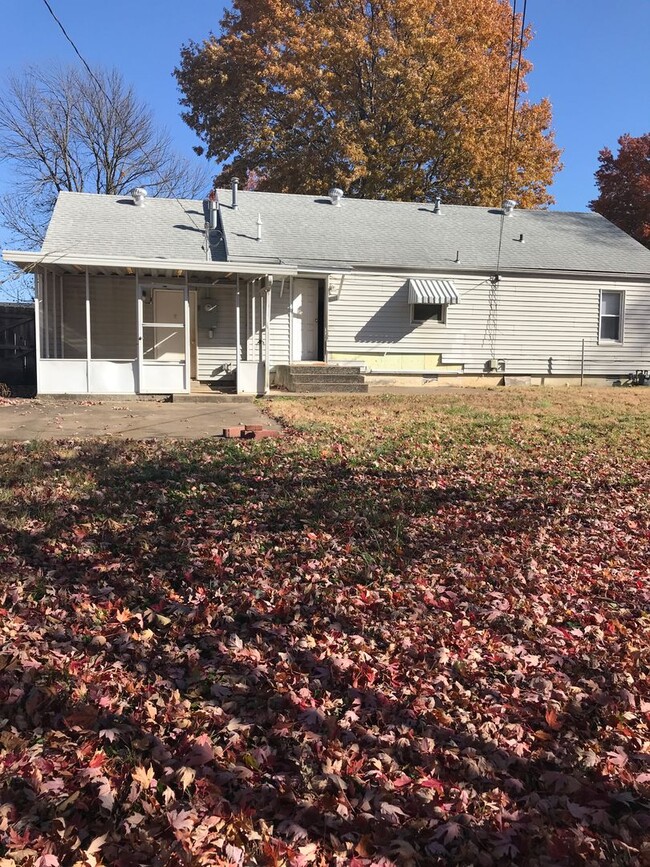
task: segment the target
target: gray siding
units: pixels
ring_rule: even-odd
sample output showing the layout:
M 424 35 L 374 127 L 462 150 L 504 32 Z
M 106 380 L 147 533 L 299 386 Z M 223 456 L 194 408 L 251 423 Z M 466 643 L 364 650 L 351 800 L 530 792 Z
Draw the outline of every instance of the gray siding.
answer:
M 575 374 L 580 370 L 581 340 L 585 338 L 585 373 L 622 375 L 637 368 L 650 368 L 650 282 L 619 282 L 606 280 L 533 277 L 502 278 L 496 291 L 492 289 L 488 276 L 435 275 L 455 282 L 461 303 L 447 307 L 446 323 L 411 324 L 405 276 L 356 273 L 346 276 L 339 299 L 335 300 L 341 278 L 330 278 L 328 340 L 328 353 L 407 355 L 440 354 L 442 364 L 462 364 L 465 372 L 482 373 L 489 358 L 504 359 L 507 371 L 534 374 Z M 599 343 L 599 311 L 601 290 L 625 291 L 624 339 L 622 343 Z

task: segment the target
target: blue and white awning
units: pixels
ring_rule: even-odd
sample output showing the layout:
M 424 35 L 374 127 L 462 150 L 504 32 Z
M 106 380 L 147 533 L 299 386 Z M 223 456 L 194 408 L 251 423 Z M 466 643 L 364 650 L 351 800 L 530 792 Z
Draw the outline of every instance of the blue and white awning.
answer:
M 455 304 L 459 302 L 459 297 L 453 282 L 448 280 L 414 279 L 408 279 L 409 300 L 409 304 Z

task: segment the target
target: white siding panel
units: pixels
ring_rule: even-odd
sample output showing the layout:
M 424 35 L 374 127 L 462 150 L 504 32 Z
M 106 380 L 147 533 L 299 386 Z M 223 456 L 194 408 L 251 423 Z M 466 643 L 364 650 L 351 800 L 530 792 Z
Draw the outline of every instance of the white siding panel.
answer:
M 197 373 L 199 381 L 216 381 L 233 378 L 236 361 L 236 328 L 235 321 L 236 287 L 232 286 L 219 286 L 210 292 L 210 300 L 207 299 L 206 290 L 200 290 L 197 300 L 197 354 L 198 358 Z M 214 310 L 205 309 L 217 305 Z M 211 328 L 213 336 L 209 337 Z
M 270 364 L 287 364 L 290 359 L 290 325 L 291 291 L 290 280 L 286 279 L 282 287 L 282 280 L 276 279 L 272 291 L 270 334 Z M 279 296 L 282 290 L 282 297 Z
M 465 372 L 482 372 L 489 358 L 504 359 L 507 371 L 532 374 L 575 374 L 580 372 L 581 343 L 585 338 L 585 370 L 586 374 L 623 375 L 637 368 L 650 368 L 650 283 L 580 279 L 532 277 L 501 278 L 495 291 L 488 276 L 435 275 L 445 279 L 453 279 L 460 297 L 460 303 L 447 307 L 446 322 L 411 323 L 406 275 L 347 274 L 338 300 L 339 277 L 330 279 L 328 346 L 329 353 L 441 354 L 443 364 L 463 364 Z M 599 314 L 600 292 L 604 289 L 625 291 L 624 343 L 620 344 L 599 344 Z

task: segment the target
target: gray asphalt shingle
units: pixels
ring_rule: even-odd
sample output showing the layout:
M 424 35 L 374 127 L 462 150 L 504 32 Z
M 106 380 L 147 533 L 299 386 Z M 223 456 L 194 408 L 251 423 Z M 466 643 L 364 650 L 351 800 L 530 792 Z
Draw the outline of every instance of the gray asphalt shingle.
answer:
M 371 267 L 452 272 L 466 270 L 495 271 L 502 226 L 500 270 L 569 271 L 650 275 L 650 251 L 595 213 L 519 210 L 503 220 L 500 209 L 446 205 L 435 215 L 431 204 L 343 199 L 341 207 L 334 207 L 327 197 L 239 191 L 239 209 L 232 210 L 230 190 L 218 191 L 229 260 L 235 262 L 268 262 L 293 264 L 300 268 Z M 204 207 L 201 201 L 148 198 L 144 207 L 136 207 L 128 197 L 75 193 L 60 193 L 42 251 L 205 262 Z M 224 246 L 219 232 L 211 233 L 212 259 L 224 259 Z M 261 240 L 256 240 L 258 213 L 262 220 Z

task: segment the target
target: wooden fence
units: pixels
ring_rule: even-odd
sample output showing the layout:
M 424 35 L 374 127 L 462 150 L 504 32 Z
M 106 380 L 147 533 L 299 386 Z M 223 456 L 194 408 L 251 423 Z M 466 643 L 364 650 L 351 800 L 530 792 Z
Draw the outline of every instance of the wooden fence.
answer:
M 13 393 L 23 395 L 34 393 L 36 389 L 35 326 L 34 304 L 0 303 L 0 382 L 8 386 Z

